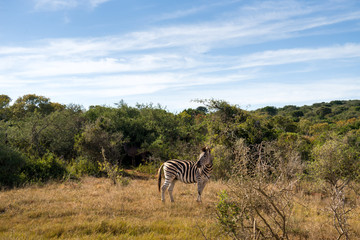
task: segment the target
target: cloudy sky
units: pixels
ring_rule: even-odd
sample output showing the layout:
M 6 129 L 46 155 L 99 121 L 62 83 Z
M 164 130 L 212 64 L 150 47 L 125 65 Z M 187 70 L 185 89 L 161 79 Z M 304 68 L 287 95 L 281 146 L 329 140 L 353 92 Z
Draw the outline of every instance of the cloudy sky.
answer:
M 220 99 L 250 110 L 266 106 L 302 105 L 341 99 L 360 99 L 360 0 L 276 0 L 272 1 L 218 0 L 69 0 L 0 0 L 0 94 L 6 94 L 14 100 L 21 96 L 31 93 L 48 97 L 51 101 L 65 104 L 74 103 L 87 107 L 91 105 L 112 105 L 122 100 L 131 105 L 138 103 L 158 103 L 170 110 L 177 112 L 189 107 L 196 107 L 195 99 Z

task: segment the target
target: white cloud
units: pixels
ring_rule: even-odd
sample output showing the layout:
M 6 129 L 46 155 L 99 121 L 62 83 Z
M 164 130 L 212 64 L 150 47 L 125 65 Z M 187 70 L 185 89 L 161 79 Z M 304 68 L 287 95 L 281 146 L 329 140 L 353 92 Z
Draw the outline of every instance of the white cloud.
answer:
M 305 35 L 318 34 L 314 31 L 310 34 L 307 30 L 314 30 L 321 27 L 360 19 L 360 11 L 337 12 L 327 15 L 321 15 L 322 11 L 325 11 L 334 6 L 328 6 L 321 4 L 311 8 L 294 1 L 282 1 L 278 2 L 267 2 L 254 6 L 255 10 L 251 11 L 245 8 L 236 11 L 236 14 L 228 17 L 221 21 L 210 21 L 194 24 L 175 25 L 166 27 L 155 27 L 143 31 L 133 32 L 118 36 L 114 35 L 95 38 L 69 38 L 44 40 L 38 44 L 44 45 L 39 50 L 52 56 L 72 56 L 80 54 L 90 56 L 103 56 L 114 52 L 127 51 L 125 52 L 134 51 L 140 52 L 144 50 L 163 51 L 179 51 L 188 53 L 204 53 L 214 49 L 235 46 L 245 46 L 251 44 L 283 39 Z M 55 9 L 63 7 L 73 7 L 81 5 L 96 6 L 109 0 L 36 0 L 37 5 Z M 0 55 L 3 50 L 11 51 L 32 50 L 22 47 L 10 49 L 0 49 Z M 312 15 L 309 14 L 314 12 L 318 14 Z M 190 10 L 190 12 L 198 10 L 196 9 Z M 37 47 L 35 51 L 38 52 Z
M 199 7 L 195 7 L 190 9 L 176 11 L 176 12 L 167 13 L 162 15 L 163 16 L 156 17 L 157 22 L 158 21 L 162 21 L 165 20 L 181 18 L 187 16 L 198 13 L 198 12 L 202 11 L 208 7 L 209 6 L 203 6 Z
M 82 6 L 90 8 L 95 8 L 104 3 L 109 1 L 111 0 L 33 0 L 34 2 L 34 7 L 36 10 L 49 11 L 55 11 L 73 9 Z
M 90 4 L 91 7 L 94 8 L 95 8 L 100 5 L 106 2 L 111 1 L 109 0 L 88 0 Z
M 55 11 L 59 10 L 68 9 L 74 8 L 78 6 L 78 1 L 76 0 L 34 0 L 35 4 L 35 9 L 40 10 L 44 10 Z
M 295 81 L 298 83 L 291 83 L 269 82 L 264 81 L 245 84 L 243 84 L 238 87 L 219 87 L 215 89 L 209 89 L 202 92 L 200 96 L 198 91 L 185 91 L 188 101 L 201 97 L 201 99 L 212 98 L 225 100 L 232 103 L 238 103 L 243 109 L 250 105 L 250 109 L 254 109 L 271 105 L 276 106 L 281 106 L 293 104 L 298 105 L 308 104 L 318 102 L 335 100 L 336 99 L 342 99 L 347 100 L 355 98 L 359 98 L 360 86 L 360 78 L 353 78 L 349 79 L 343 78 L 337 79 L 325 79 L 321 80 L 317 79 L 312 79 L 312 81 Z M 288 82 L 294 82 L 291 78 Z
M 323 60 L 328 60 L 350 58 L 360 58 L 360 43 L 347 43 L 349 44 L 330 46 L 332 47 L 312 48 L 314 49 L 307 48 L 285 49 L 278 50 L 274 51 L 266 51 L 252 54 L 245 56 L 240 57 L 239 61 L 240 63 L 239 68 L 259 67 L 260 66 L 277 65 L 288 64 L 300 62 L 309 62 Z
M 211 50 L 215 48 L 223 48 L 231 46 L 239 46 L 276 40 L 315 34 L 317 28 L 345 22 L 360 19 L 360 11 L 354 11 L 340 12 L 327 15 L 310 15 L 310 13 L 321 13 L 326 10 L 320 8 L 320 5 L 315 8 L 302 7 L 297 5 L 293 6 L 286 1 L 287 4 L 272 3 L 277 7 L 282 7 L 274 12 L 275 7 L 266 6 L 256 10 L 253 14 L 243 15 L 243 10 L 237 11 L 235 16 L 228 17 L 221 21 L 210 21 L 194 24 L 175 25 L 166 27 L 155 27 L 144 31 L 132 32 L 119 36 L 113 36 L 84 39 L 55 39 L 46 47 L 53 50 L 54 54 L 62 55 L 87 54 L 102 54 L 114 51 L 136 51 L 165 49 L 184 48 L 180 51 L 203 53 Z M 64 1 L 63 6 L 69 6 L 73 6 L 86 3 L 88 5 L 97 6 L 106 0 L 101 0 L 90 2 L 90 0 L 58 0 L 60 2 Z M 48 0 L 37 0 L 44 4 L 52 2 Z M 190 12 L 197 11 L 189 9 Z M 314 32 L 307 32 L 311 30 Z
M 20 79 L 35 79 L 67 77 L 88 77 L 90 82 L 94 75 L 98 80 L 111 75 L 138 74 L 147 77 L 152 74 L 172 74 L 182 81 L 192 81 L 196 84 L 196 79 L 204 79 L 200 82 L 205 85 L 223 82 L 233 81 L 235 75 L 242 76 L 235 79 L 252 79 L 254 74 L 250 72 L 265 66 L 291 64 L 302 62 L 313 62 L 327 60 L 347 59 L 357 62 L 360 55 L 360 43 L 351 43 L 318 48 L 306 48 L 284 49 L 260 52 L 239 56 L 213 56 L 207 57 L 202 54 L 183 52 L 176 50 L 172 53 L 164 53 L 160 51 L 149 53 L 128 53 L 122 49 L 118 50 L 116 44 L 115 38 L 105 38 L 94 40 L 50 40 L 45 46 L 28 48 L 0 48 L 0 71 L 2 75 Z M 137 84 L 137 81 L 129 80 L 128 83 Z M 241 70 L 241 74 L 234 71 Z
M 180 55 L 170 54 L 155 54 L 149 55 L 146 54 L 142 55 L 130 55 L 118 58 L 108 57 L 97 58 L 83 57 L 72 58 L 62 57 L 58 58 L 44 55 L 40 55 L 19 56 L 0 58 L 0 71 L 7 71 L 14 76 L 25 78 L 47 77 L 51 77 L 71 75 L 75 76 L 78 75 L 101 74 L 139 72 L 170 72 L 180 70 L 188 70 L 205 63 L 199 63 L 194 59 Z
M 161 51 L 153 53 L 125 53 L 116 49 L 113 45 L 113 39 L 107 42 L 106 39 L 101 42 L 84 44 L 83 41 L 65 41 L 61 40 L 58 42 L 50 41 L 47 46 L 36 48 L 25 49 L 25 54 L 19 54 L 19 49 L 15 48 L 3 48 L 2 52 L 15 54 L 3 54 L 6 56 L 0 56 L 0 70 L 5 74 L 10 74 L 17 77 L 26 78 L 87 75 L 95 74 L 100 75 L 124 73 L 171 72 L 194 74 L 217 72 L 248 68 L 248 69 L 274 65 L 292 64 L 302 62 L 311 62 L 323 60 L 351 59 L 360 57 L 360 43 L 350 43 L 342 45 L 338 45 L 319 48 L 306 48 L 284 49 L 260 52 L 236 57 L 229 56 L 213 57 L 205 57 L 201 54 L 194 54 L 190 55 L 176 51 L 173 53 L 162 53 Z

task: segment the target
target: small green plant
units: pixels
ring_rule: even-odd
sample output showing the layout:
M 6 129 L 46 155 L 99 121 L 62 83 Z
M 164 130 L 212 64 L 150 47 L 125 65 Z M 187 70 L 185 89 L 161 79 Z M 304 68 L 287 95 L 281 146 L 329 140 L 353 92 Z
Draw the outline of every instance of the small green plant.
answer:
M 220 224 L 227 233 L 232 236 L 236 239 L 238 234 L 237 233 L 238 223 L 240 220 L 240 211 L 241 211 L 238 205 L 234 202 L 230 200 L 228 195 L 226 191 L 225 190 L 219 193 L 219 201 L 216 206 L 217 214 L 217 218 Z
M 123 176 L 123 171 L 117 164 L 113 164 L 108 161 L 105 154 L 105 150 L 106 149 L 102 148 L 102 152 L 103 162 L 98 162 L 99 167 L 100 171 L 102 171 L 106 173 L 108 177 L 112 180 L 113 184 L 115 185 L 119 182 L 122 186 L 126 186 L 130 183 L 129 179 Z
M 157 174 L 158 169 L 161 164 L 161 159 L 159 158 L 153 157 L 149 157 L 145 164 L 141 164 L 135 169 L 139 172 L 149 174 Z

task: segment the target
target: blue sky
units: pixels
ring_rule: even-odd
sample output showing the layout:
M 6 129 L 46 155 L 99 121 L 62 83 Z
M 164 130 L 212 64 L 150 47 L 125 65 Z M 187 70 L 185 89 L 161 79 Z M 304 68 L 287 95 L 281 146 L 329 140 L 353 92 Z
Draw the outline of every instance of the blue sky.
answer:
M 74 103 L 87 107 L 91 105 L 112 105 L 122 100 L 131 105 L 138 103 L 158 103 L 171 111 L 178 112 L 186 108 L 199 106 L 193 99 L 220 99 L 250 110 L 266 106 L 302 105 L 334 100 L 360 99 L 360 0 L 308 0 L 304 1 L 288 0 L 264 1 L 218 0 L 184 0 L 180 1 L 162 0 L 10 0 L 0 0 L 0 94 L 6 94 L 14 100 L 21 96 L 31 93 L 48 97 L 53 101 L 65 104 Z

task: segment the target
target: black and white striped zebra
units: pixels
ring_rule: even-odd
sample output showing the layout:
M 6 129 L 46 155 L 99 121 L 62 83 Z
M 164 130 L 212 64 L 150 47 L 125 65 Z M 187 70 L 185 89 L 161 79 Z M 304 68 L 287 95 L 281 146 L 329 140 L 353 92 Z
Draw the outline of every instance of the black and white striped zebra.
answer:
M 207 147 L 203 148 L 198 160 L 196 162 L 181 160 L 169 160 L 161 165 L 158 171 L 158 184 L 159 192 L 161 188 L 161 199 L 164 203 L 165 199 L 165 192 L 168 188 L 169 193 L 171 202 L 175 202 L 172 194 L 175 183 L 178 180 L 184 183 L 197 183 L 198 191 L 198 196 L 197 201 L 201 203 L 201 195 L 204 188 L 206 184 L 210 177 L 213 168 L 212 159 L 210 152 L 210 148 Z M 161 172 L 162 168 L 164 172 L 165 182 L 161 187 Z

